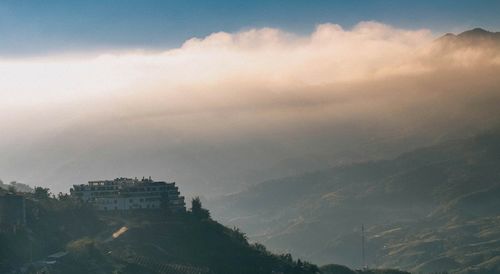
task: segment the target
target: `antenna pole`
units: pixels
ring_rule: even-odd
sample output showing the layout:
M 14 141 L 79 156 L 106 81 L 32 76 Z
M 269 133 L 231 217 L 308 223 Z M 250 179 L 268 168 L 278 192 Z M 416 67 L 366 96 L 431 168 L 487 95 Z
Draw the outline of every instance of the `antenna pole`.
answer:
M 362 268 L 365 269 L 366 269 L 366 265 L 365 250 L 365 234 L 364 225 L 363 223 L 361 228 L 362 236 L 361 238 L 362 242 Z

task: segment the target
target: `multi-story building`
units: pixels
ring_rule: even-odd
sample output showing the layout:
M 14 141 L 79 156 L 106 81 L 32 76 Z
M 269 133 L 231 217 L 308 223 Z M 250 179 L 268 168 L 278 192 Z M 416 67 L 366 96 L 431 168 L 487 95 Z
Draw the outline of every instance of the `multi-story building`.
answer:
M 93 203 L 97 209 L 105 211 L 143 209 L 158 209 L 166 207 L 173 212 L 185 212 L 185 202 L 174 182 L 170 183 L 153 181 L 151 178 L 142 180 L 126 178 L 118 178 L 113 180 L 91 181 L 88 184 L 74 185 L 70 191 L 71 195 L 78 198 L 84 202 Z

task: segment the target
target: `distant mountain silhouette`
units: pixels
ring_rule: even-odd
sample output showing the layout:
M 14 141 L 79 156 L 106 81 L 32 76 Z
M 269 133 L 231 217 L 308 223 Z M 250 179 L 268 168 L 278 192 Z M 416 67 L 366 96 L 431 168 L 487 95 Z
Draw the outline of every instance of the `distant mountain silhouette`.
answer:
M 487 42 L 488 43 L 500 43 L 500 32 L 492 32 L 485 30 L 481 28 L 475 28 L 470 30 L 465 31 L 457 35 L 452 33 L 448 33 L 437 39 L 436 42 L 445 43 L 452 43 L 460 45 L 470 45 L 474 44 Z
M 467 39 L 474 38 L 472 39 L 479 38 L 496 38 L 500 37 L 500 32 L 492 32 L 485 30 L 481 28 L 474 28 L 474 29 L 462 32 L 457 36 L 466 39 Z

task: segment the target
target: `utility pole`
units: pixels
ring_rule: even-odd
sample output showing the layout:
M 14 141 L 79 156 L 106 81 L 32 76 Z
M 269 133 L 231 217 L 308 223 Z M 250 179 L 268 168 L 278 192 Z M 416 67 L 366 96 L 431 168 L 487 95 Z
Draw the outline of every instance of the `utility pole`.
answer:
M 361 228 L 362 236 L 361 234 L 362 248 L 362 269 L 366 269 L 367 268 L 366 264 L 365 251 L 365 236 L 364 225 L 363 223 Z
M 30 264 L 34 263 L 33 262 L 33 240 L 31 237 L 30 242 Z

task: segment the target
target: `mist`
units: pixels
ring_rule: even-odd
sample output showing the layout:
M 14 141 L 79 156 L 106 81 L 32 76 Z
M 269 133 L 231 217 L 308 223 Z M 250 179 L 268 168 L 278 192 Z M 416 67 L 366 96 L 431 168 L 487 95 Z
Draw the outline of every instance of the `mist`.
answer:
M 500 98 L 500 46 L 492 41 L 481 41 L 472 45 L 450 39 L 444 40 L 429 30 L 406 30 L 374 22 L 362 22 L 348 30 L 334 24 L 321 24 L 309 35 L 300 35 L 273 28 L 250 29 L 235 33 L 215 33 L 203 38 L 192 38 L 178 48 L 155 52 L 138 50 L 95 53 L 77 53 L 69 55 L 0 60 L 0 123 L 3 133 L 0 137 L 0 178 L 49 187 L 55 192 L 66 192 L 72 184 L 80 184 L 90 180 L 120 177 L 150 176 L 162 180 L 177 181 L 182 191 L 188 195 L 217 195 L 237 191 L 262 180 L 299 173 L 343 163 L 390 157 L 407 150 L 447 139 L 461 138 L 498 125 L 500 114 L 496 103 Z

